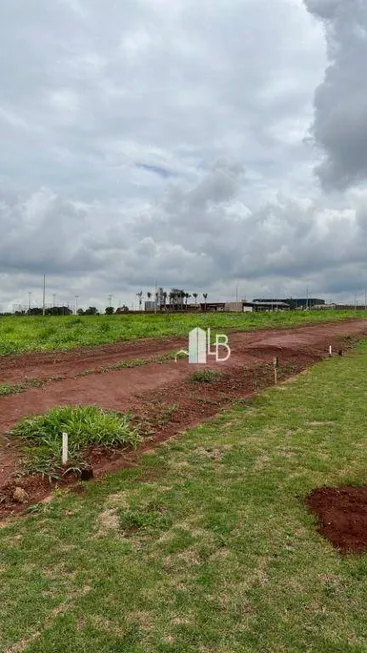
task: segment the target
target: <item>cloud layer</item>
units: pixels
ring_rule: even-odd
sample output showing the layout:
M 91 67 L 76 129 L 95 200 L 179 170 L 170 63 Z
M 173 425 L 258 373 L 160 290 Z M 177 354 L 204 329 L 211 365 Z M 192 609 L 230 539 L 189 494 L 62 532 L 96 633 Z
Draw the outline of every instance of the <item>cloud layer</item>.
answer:
M 367 65 L 367 3 L 363 0 L 304 0 L 310 12 L 323 21 L 327 38 L 329 66 L 326 71 L 324 80 L 317 90 L 315 96 L 315 117 L 313 132 L 315 139 L 325 153 L 323 160 L 317 168 L 317 172 L 325 189 L 344 189 L 357 183 L 366 181 L 367 173 Z
M 3 83 L 0 92 L 0 247 L 1 307 L 27 302 L 29 290 L 39 302 L 42 274 L 48 273 L 48 297 L 55 293 L 59 301 L 72 301 L 76 293 L 80 304 L 105 305 L 107 294 L 114 293 L 114 304 L 136 302 L 136 290 L 151 290 L 155 283 L 209 293 L 212 298 L 232 299 L 238 285 L 242 295 L 304 295 L 307 284 L 316 294 L 343 298 L 366 285 L 363 252 L 366 246 L 366 192 L 353 186 L 364 181 L 367 168 L 365 134 L 359 130 L 366 119 L 366 74 L 364 70 L 366 11 L 361 0 L 304 0 L 276 0 L 271 7 L 263 0 L 220 0 L 214 3 L 189 0 L 137 0 L 107 5 L 99 0 L 18 0 L 0 5 L 0 73 Z M 334 193 L 323 195 L 314 176 L 314 165 L 325 189 Z M 307 136 L 313 120 L 312 133 L 319 150 L 312 147 Z

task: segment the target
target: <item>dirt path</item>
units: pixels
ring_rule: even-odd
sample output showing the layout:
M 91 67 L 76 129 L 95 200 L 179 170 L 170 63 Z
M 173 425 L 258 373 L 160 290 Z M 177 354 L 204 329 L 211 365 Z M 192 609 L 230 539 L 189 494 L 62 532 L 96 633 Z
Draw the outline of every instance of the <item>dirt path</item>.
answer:
M 79 373 L 89 369 L 94 369 L 102 366 L 107 367 L 120 362 L 141 358 L 148 359 L 158 355 L 187 347 L 187 338 L 150 338 L 140 340 L 114 343 L 95 348 L 85 347 L 75 349 L 65 352 L 34 352 L 4 357 L 0 357 L 0 383 L 20 383 L 26 379 L 35 378 L 43 380 L 55 377 L 62 378 L 73 378 Z M 287 340 L 286 344 L 292 345 L 292 339 L 296 338 L 295 343 L 302 343 L 302 337 L 305 345 L 316 335 L 344 333 L 346 329 L 348 333 L 359 333 L 365 322 L 361 320 L 349 320 L 342 323 L 315 324 L 306 326 L 297 326 L 291 329 L 283 329 L 277 330 L 267 329 L 249 332 L 234 332 L 230 334 L 231 342 L 235 345 L 239 342 L 241 346 L 254 344 L 266 338 L 268 344 L 280 337 L 284 343 L 284 336 Z
M 171 338 L 165 339 L 143 339 L 133 342 L 122 342 L 106 345 L 96 348 L 80 348 L 65 352 L 35 352 L 12 356 L 0 357 L 0 383 L 19 383 L 28 378 L 46 379 L 52 377 L 73 377 L 79 372 L 92 368 L 111 365 L 118 362 L 141 358 L 149 358 L 156 355 L 163 354 L 175 349 L 180 349 L 185 343 L 185 339 Z
M 0 366 L 6 379 L 20 379 L 25 370 L 32 375 L 56 376 L 53 367 L 57 366 L 57 375 L 65 375 L 62 380 L 50 383 L 40 388 L 31 388 L 22 393 L 0 397 L 0 433 L 4 436 L 19 419 L 28 415 L 38 414 L 56 406 L 70 404 L 96 404 L 104 408 L 123 410 L 129 409 L 139 414 L 158 414 L 161 406 L 163 413 L 170 406 L 175 406 L 174 414 L 168 420 L 161 417 L 156 428 L 157 438 L 165 439 L 174 433 L 216 413 L 218 409 L 236 397 L 243 397 L 258 389 L 259 385 L 270 385 L 273 381 L 272 371 L 267 370 L 266 375 L 259 364 L 270 363 L 278 355 L 284 379 L 327 356 L 329 343 L 336 351 L 347 347 L 346 336 L 360 338 L 367 335 L 367 320 L 358 320 L 341 323 L 311 325 L 295 329 L 232 333 L 229 338 L 232 354 L 228 362 L 220 364 L 210 363 L 208 367 L 225 372 L 223 380 L 214 386 L 190 383 L 187 378 L 196 369 L 204 366 L 189 365 L 187 360 L 148 363 L 142 367 L 128 368 L 80 377 L 75 375 L 86 369 L 125 359 L 142 358 L 185 346 L 182 340 L 149 341 L 134 343 L 121 343 L 96 350 L 58 354 L 55 359 L 49 354 L 12 357 L 10 368 L 5 372 L 5 359 L 0 360 Z M 0 487 L 7 483 L 18 466 L 18 456 L 13 447 L 4 446 L 4 438 L 0 443 Z M 102 459 L 99 464 L 102 469 L 105 463 Z

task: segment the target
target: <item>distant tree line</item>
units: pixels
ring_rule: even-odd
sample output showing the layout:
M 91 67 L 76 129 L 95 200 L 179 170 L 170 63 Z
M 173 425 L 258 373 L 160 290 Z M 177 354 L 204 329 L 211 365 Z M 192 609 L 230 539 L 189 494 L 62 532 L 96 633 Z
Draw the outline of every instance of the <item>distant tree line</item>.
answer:
M 164 291 L 161 287 L 157 293 L 147 292 L 145 297 L 150 301 L 153 299 L 159 311 L 177 311 L 188 310 L 189 306 L 189 301 L 192 297 L 196 306 L 198 302 L 199 293 L 195 292 L 191 293 L 178 289 L 173 289 L 169 292 Z M 43 312 L 47 316 L 69 316 L 75 313 L 69 306 L 58 306 L 48 307 L 43 311 L 43 307 L 31 307 L 27 309 L 23 308 L 19 304 L 19 308 L 13 312 L 0 312 L 1 316 L 42 316 Z M 105 307 L 103 315 L 119 315 L 128 313 L 131 310 L 124 304 L 116 309 L 112 305 Z M 90 306 L 85 310 L 80 307 L 77 311 L 77 316 L 96 316 L 102 314 L 95 306 Z M 139 311 L 143 310 L 143 300 L 144 294 L 141 290 L 136 293 L 139 300 Z M 203 303 L 206 309 L 208 293 L 202 293 Z
M 73 315 L 73 311 L 69 307 L 65 306 L 61 306 L 57 307 L 50 307 L 45 309 L 45 315 L 48 316 Z M 38 307 L 33 307 L 26 310 L 15 310 L 13 315 L 18 316 L 43 316 L 43 309 Z M 11 313 L 7 315 L 12 315 Z
M 26 310 L 20 310 L 18 309 L 13 312 L 0 312 L 0 316 L 6 317 L 13 316 L 21 317 L 30 316 L 43 316 L 43 308 L 37 307 L 33 307 Z M 45 316 L 67 316 L 74 315 L 74 311 L 68 306 L 57 306 L 53 307 L 49 307 L 45 309 Z M 77 316 L 97 316 L 101 314 L 96 307 L 91 306 L 84 310 L 80 307 L 77 311 Z M 115 310 L 112 306 L 105 307 L 104 315 L 123 314 L 129 312 L 128 306 L 124 305 Z

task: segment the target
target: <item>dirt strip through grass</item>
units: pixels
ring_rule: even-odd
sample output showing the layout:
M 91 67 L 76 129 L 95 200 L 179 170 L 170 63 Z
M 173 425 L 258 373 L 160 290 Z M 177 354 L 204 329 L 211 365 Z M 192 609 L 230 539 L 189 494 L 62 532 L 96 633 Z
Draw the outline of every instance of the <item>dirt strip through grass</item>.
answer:
M 294 375 L 328 355 L 328 347 L 331 343 L 335 350 L 347 349 L 351 341 L 367 333 L 367 324 L 365 320 L 327 325 L 315 325 L 293 330 L 269 331 L 249 334 L 241 333 L 231 335 L 232 357 L 227 363 L 214 366 L 221 373 L 214 383 L 193 383 L 190 378 L 192 372 L 202 369 L 202 366 L 188 365 L 187 360 L 173 362 L 167 353 L 165 363 L 151 362 L 143 365 L 129 366 L 81 376 L 79 370 L 75 379 L 68 379 L 39 388 L 31 388 L 19 395 L 0 397 L 0 427 L 4 435 L 0 467 L 0 514 L 19 511 L 46 496 L 54 486 L 76 482 L 72 473 L 62 477 L 63 468 L 59 470 L 58 478 L 49 478 L 48 468 L 36 468 L 43 473 L 17 478 L 14 474 L 21 469 L 21 450 L 17 440 L 5 435 L 21 417 L 42 413 L 54 407 L 64 405 L 97 405 L 107 409 L 133 412 L 135 423 L 145 440 L 137 452 L 101 447 L 86 451 L 85 462 L 92 466 L 96 476 L 137 462 L 141 451 L 166 440 L 189 426 L 209 418 L 236 399 L 244 398 L 274 383 L 273 359 L 276 355 L 280 360 L 279 382 Z M 15 487 L 21 486 L 27 493 L 27 500 L 21 505 L 13 496 Z

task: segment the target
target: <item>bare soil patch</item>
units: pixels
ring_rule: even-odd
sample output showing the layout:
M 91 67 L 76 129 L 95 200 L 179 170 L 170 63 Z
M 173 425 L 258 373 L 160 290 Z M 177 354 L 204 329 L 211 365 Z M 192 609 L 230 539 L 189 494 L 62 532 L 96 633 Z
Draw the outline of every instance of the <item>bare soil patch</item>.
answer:
M 75 378 L 79 373 L 100 367 L 107 367 L 116 363 L 141 358 L 146 359 L 175 350 L 186 349 L 188 339 L 167 337 L 168 338 L 149 338 L 132 341 L 124 341 L 105 345 L 98 347 L 82 347 L 63 352 L 33 352 L 15 355 L 0 357 L 0 383 L 20 383 L 28 378 L 36 378 L 42 380 L 53 378 Z M 298 326 L 288 329 L 266 329 L 249 332 L 229 332 L 233 354 L 237 352 L 237 346 L 262 347 L 265 355 L 271 348 L 293 347 L 309 347 L 316 340 L 326 335 L 348 337 L 348 344 L 351 345 L 357 341 L 366 326 L 366 320 L 349 319 L 343 322 L 336 322 Z
M 0 357 L 0 383 L 19 383 L 28 378 L 47 379 L 51 377 L 72 378 L 79 372 L 83 372 L 88 369 L 111 365 L 115 363 L 140 358 L 146 358 L 171 351 L 173 349 L 180 349 L 185 343 L 184 339 L 171 338 L 154 339 L 150 338 L 133 341 L 125 341 L 92 348 L 83 347 L 64 352 L 34 352 L 10 356 Z
M 59 405 L 97 405 L 104 408 L 132 412 L 145 436 L 144 440 L 138 451 L 90 449 L 86 461 L 92 465 L 95 478 L 114 469 L 136 465 L 142 451 L 153 448 L 158 444 L 213 416 L 236 399 L 249 397 L 274 383 L 273 358 L 278 356 L 280 367 L 278 373 L 279 382 L 283 382 L 328 356 L 328 345 L 336 351 L 350 347 L 347 337 L 361 338 L 367 334 L 367 321 L 357 320 L 348 322 L 306 326 L 301 328 L 286 330 L 232 333 L 229 338 L 233 356 L 224 364 L 210 364 L 205 367 L 224 373 L 213 383 L 195 383 L 189 380 L 195 369 L 206 369 L 201 365 L 189 365 L 187 360 L 148 363 L 142 367 L 128 368 L 80 376 L 80 371 L 122 359 L 123 354 L 130 361 L 134 356 L 145 357 L 175 348 L 180 349 L 186 344 L 179 340 L 141 341 L 134 343 L 120 343 L 95 350 L 83 350 L 57 354 L 53 363 L 53 354 L 31 355 L 0 359 L 0 366 L 7 381 L 13 373 L 28 373 L 38 360 L 38 375 L 55 376 L 49 369 L 55 364 L 58 375 L 65 372 L 64 378 L 41 387 L 29 388 L 24 393 L 0 397 L 0 456 L 0 516 L 24 510 L 27 506 L 43 499 L 56 484 L 60 486 L 74 483 L 77 479 L 69 475 L 57 482 L 41 476 L 15 477 L 20 467 L 20 454 L 15 445 L 5 438 L 10 429 L 24 416 L 39 414 Z M 16 486 L 24 487 L 29 498 L 28 504 L 17 504 L 12 497 Z M 10 359 L 10 370 L 6 371 L 6 364 Z
M 342 486 L 340 487 L 323 487 L 313 490 L 306 499 L 306 504 L 318 516 L 318 531 L 343 553 L 361 553 L 367 550 L 367 486 L 358 487 L 352 486 Z

